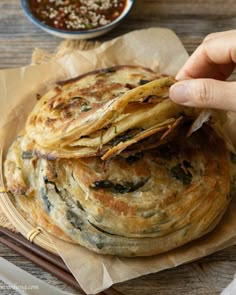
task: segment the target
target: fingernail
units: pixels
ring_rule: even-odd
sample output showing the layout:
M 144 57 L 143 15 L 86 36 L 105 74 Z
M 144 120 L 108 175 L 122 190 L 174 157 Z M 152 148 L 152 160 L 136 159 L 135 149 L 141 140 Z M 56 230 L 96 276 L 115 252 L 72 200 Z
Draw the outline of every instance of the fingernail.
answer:
M 193 78 L 185 74 L 180 72 L 180 73 L 177 74 L 175 78 L 177 81 L 188 80 L 188 79 L 192 79 Z
M 176 78 L 176 80 L 180 81 L 178 80 L 183 80 L 187 77 L 181 73 L 178 73 L 175 78 Z
M 189 97 L 189 87 L 182 82 L 179 82 L 171 86 L 170 91 L 170 97 L 174 102 L 178 103 L 183 104 L 187 102 Z

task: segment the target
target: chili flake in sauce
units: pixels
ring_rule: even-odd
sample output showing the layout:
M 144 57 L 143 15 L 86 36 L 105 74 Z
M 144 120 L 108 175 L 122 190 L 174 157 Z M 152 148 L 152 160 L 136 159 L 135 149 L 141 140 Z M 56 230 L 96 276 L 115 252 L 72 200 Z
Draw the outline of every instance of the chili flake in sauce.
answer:
M 110 23 L 120 16 L 126 5 L 126 0 L 29 0 L 29 7 L 33 15 L 42 22 L 47 25 L 53 27 L 57 29 L 66 30 L 83 30 L 94 29 L 106 25 Z

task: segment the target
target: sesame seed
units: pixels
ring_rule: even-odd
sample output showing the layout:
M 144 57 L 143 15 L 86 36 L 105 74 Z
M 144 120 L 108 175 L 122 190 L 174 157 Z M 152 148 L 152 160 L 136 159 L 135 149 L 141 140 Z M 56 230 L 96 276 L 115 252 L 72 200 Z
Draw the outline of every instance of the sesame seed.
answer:
M 91 29 L 107 25 L 115 19 L 121 14 L 126 4 L 126 0 L 59 0 L 30 0 L 29 2 L 31 10 L 36 17 L 44 21 L 47 25 L 55 27 L 65 29 L 75 30 L 82 29 Z

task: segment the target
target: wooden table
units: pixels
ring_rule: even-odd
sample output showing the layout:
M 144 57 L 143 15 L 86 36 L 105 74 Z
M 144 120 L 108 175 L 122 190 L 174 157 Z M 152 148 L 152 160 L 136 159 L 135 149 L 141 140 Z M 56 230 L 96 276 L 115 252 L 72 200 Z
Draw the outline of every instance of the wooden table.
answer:
M 104 37 L 98 39 L 101 41 L 107 40 L 133 30 L 155 26 L 166 27 L 175 31 L 185 46 L 188 52 L 192 53 L 206 35 L 211 32 L 227 30 L 236 28 L 236 4 L 235 0 L 136 0 L 135 6 L 127 19 L 113 31 Z M 153 295 L 157 294 L 164 295 L 179 295 L 183 294 L 188 295 L 193 295 L 220 294 L 221 290 L 231 281 L 236 270 L 236 245 L 193 263 L 181 266 L 174 269 L 163 271 L 159 273 L 150 275 L 117 285 L 117 289 L 128 295 Z M 34 26 L 28 21 L 24 15 L 20 5 L 20 0 L 0 0 L 0 68 L 11 68 L 26 65 L 30 62 L 32 50 L 37 47 L 53 52 L 62 39 L 50 36 Z M 41 269 L 0 244 L 0 256 L 4 257 L 30 273 L 53 285 L 60 287 L 68 291 L 72 291 L 71 289 Z M 1 295 L 16 294 L 16 291 L 1 290 Z

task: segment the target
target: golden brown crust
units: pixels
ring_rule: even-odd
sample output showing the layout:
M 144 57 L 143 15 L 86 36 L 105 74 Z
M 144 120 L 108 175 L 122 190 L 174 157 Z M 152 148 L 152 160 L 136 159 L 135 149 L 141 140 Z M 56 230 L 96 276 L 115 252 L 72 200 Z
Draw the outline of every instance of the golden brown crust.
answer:
M 57 82 L 58 85 L 60 86 L 64 86 L 64 85 L 76 82 L 81 79 L 92 75 L 102 75 L 107 74 L 118 71 L 122 69 L 126 69 L 128 70 L 133 68 L 134 69 L 138 71 L 138 69 L 139 67 L 135 65 L 118 65 L 120 66 L 107 67 L 109 68 L 95 70 L 88 73 L 83 74 L 71 79 L 66 80 Z M 157 74 L 150 69 L 146 67 L 141 67 L 148 73 L 149 71 L 150 75 L 154 75 L 157 76 Z M 139 74 L 137 74 L 138 76 L 139 78 Z M 133 75 L 135 75 L 134 73 Z

